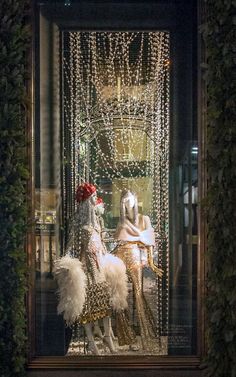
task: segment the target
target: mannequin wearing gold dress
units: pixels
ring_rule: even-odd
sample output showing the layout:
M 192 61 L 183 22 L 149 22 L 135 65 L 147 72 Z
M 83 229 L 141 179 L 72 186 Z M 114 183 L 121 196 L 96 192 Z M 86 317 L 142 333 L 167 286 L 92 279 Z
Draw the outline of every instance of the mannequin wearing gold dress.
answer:
M 100 221 L 96 213 L 97 197 L 95 186 L 89 183 L 85 183 L 78 186 L 76 193 L 76 198 L 78 205 L 72 224 L 66 248 L 66 254 L 61 258 L 55 261 L 54 274 L 58 284 L 59 301 L 58 308 L 58 314 L 62 314 L 66 323 L 70 326 L 75 323 L 79 323 L 84 326 L 85 331 L 88 342 L 87 349 L 96 355 L 100 354 L 94 336 L 98 334 L 111 353 L 115 353 L 114 337 L 111 325 L 111 315 L 112 311 L 123 310 L 127 307 L 127 297 L 128 293 L 126 269 L 124 264 L 118 257 L 108 254 L 101 234 L 102 230 Z M 98 325 L 100 319 L 103 323 L 104 335 Z
M 115 252 L 115 255 L 122 259 L 126 266 L 128 274 L 132 280 L 135 298 L 135 302 L 139 324 L 142 346 L 144 350 L 152 349 L 157 347 L 155 324 L 151 311 L 144 296 L 142 286 L 142 269 L 144 265 L 148 265 L 157 275 L 162 276 L 162 270 L 156 267 L 153 262 L 152 254 L 155 243 L 155 235 L 149 217 L 144 215 L 138 214 L 137 196 L 132 192 L 128 190 L 122 192 L 121 201 L 120 220 L 116 229 L 115 238 L 118 242 L 118 245 Z M 123 323 L 124 328 L 122 332 L 126 334 L 129 330 L 126 320 Z
M 97 197 L 95 186 L 89 183 L 85 183 L 77 187 L 76 198 L 78 205 L 78 209 L 75 215 L 73 226 L 74 230 L 70 236 L 67 246 L 68 253 L 70 249 L 73 256 L 67 255 L 56 261 L 54 273 L 59 285 L 60 298 L 58 308 L 58 313 L 64 314 L 64 318 L 69 325 L 76 321 L 84 326 L 88 342 L 88 350 L 98 356 L 99 351 L 94 338 L 93 331 L 94 322 L 100 319 L 103 320 L 104 333 L 103 340 L 108 347 L 111 353 L 116 352 L 110 332 L 111 327 L 110 322 L 110 318 L 112 309 L 110 301 L 110 289 L 102 266 L 101 255 L 105 252 L 103 243 L 101 237 L 101 229 L 95 212 L 95 208 Z

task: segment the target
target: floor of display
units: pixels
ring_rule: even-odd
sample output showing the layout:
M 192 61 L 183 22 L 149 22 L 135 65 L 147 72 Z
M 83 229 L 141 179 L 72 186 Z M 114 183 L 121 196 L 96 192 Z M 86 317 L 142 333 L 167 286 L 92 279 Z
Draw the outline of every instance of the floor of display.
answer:
M 156 341 L 153 347 L 153 352 L 144 350 L 143 349 L 141 343 L 141 337 L 138 336 L 136 343 L 131 346 L 126 345 L 124 346 L 119 346 L 116 338 L 114 341 L 114 345 L 116 349 L 116 355 L 167 355 L 167 349 L 168 345 L 167 341 L 167 337 L 161 337 L 159 346 L 158 341 Z M 87 343 L 83 341 L 75 341 L 71 342 L 66 356 L 88 355 L 92 352 L 87 349 Z M 107 355 L 105 356 L 114 355 L 109 350 L 108 345 L 107 347 L 101 339 L 96 339 L 96 344 L 98 348 L 101 355 Z

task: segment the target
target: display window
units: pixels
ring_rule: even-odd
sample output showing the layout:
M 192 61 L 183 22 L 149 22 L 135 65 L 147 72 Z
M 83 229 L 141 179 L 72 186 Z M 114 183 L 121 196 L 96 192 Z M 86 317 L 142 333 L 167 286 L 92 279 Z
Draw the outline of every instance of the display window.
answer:
M 171 6 L 172 12 L 157 2 L 155 12 L 168 12 L 148 28 L 146 22 L 137 11 L 139 27 L 133 22 L 126 24 L 113 19 L 118 11 L 114 10 L 106 25 L 101 16 L 105 7 L 97 11 L 97 17 L 87 19 L 81 8 L 88 9 L 92 4 L 36 3 L 34 56 L 35 62 L 35 110 L 33 152 L 34 174 L 34 208 L 35 220 L 33 256 L 35 270 L 33 274 L 33 300 L 31 304 L 34 321 L 33 358 L 39 362 L 44 357 L 57 357 L 65 363 L 86 363 L 86 359 L 96 363 L 106 360 L 121 360 L 124 365 L 134 359 L 147 363 L 151 360 L 158 365 L 158 360 L 183 356 L 193 360 L 199 355 L 200 334 L 199 263 L 199 154 L 198 123 L 196 110 L 197 102 L 196 42 L 192 27 L 196 20 L 194 2 L 190 2 L 185 11 L 185 24 L 176 19 L 179 9 L 175 1 Z

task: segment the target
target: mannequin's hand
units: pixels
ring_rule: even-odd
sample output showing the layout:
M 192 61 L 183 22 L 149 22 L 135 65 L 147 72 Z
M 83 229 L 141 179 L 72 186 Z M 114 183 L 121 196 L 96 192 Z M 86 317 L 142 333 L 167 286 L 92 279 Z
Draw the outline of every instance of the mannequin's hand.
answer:
M 140 242 L 142 242 L 145 246 L 146 244 L 146 240 L 142 232 L 140 232 Z
M 151 240 L 148 239 L 145 233 L 146 232 L 141 232 L 140 235 L 140 243 L 141 241 L 144 245 L 148 246 L 152 246 Z
M 153 240 L 150 236 L 147 231 L 142 231 L 140 235 L 140 242 L 141 242 L 146 246 L 153 246 L 154 244 Z

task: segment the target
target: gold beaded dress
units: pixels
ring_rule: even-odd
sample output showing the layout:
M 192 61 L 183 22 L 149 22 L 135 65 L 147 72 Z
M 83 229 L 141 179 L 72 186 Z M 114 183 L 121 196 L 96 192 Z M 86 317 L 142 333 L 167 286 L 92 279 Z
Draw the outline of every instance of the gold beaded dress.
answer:
M 141 339 L 143 349 L 146 350 L 150 349 L 153 351 L 157 346 L 155 326 L 155 321 L 143 293 L 142 284 L 142 269 L 147 260 L 147 248 L 154 246 L 155 242 L 154 231 L 152 227 L 148 216 L 138 215 L 138 223 L 136 227 L 127 217 L 123 223 L 119 223 L 114 237 L 119 241 L 119 244 L 115 251 L 115 255 L 122 259 L 126 266 L 128 274 L 133 284 L 134 294 Z M 130 327 L 127 320 L 124 320 L 124 315 L 120 322 L 120 326 L 124 326 L 120 331 L 120 341 L 122 344 L 122 336 L 127 338 L 126 334 L 130 332 Z M 133 342 L 131 338 L 131 343 Z
M 96 229 L 92 227 L 85 228 L 83 227 L 79 236 L 80 248 L 79 258 L 82 264 L 87 280 L 86 289 L 85 301 L 81 315 L 79 317 L 79 322 L 83 324 L 91 322 L 105 317 L 111 314 L 109 287 L 104 275 L 101 265 L 101 256 L 104 251 L 104 246 L 103 246 L 100 234 L 100 229 Z

